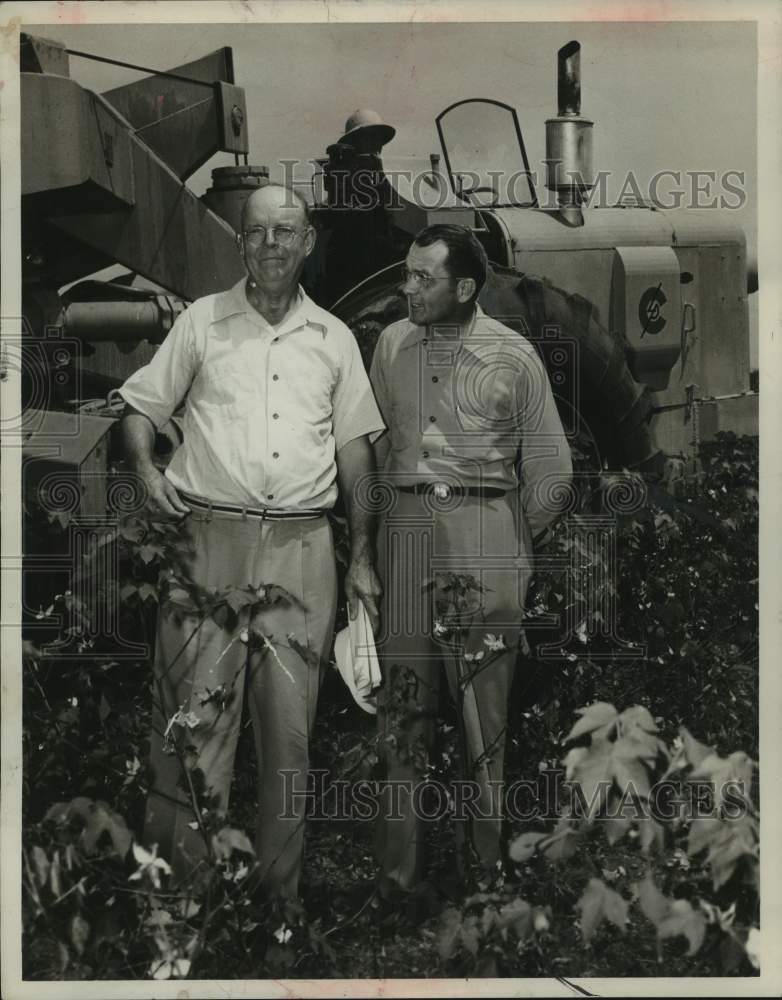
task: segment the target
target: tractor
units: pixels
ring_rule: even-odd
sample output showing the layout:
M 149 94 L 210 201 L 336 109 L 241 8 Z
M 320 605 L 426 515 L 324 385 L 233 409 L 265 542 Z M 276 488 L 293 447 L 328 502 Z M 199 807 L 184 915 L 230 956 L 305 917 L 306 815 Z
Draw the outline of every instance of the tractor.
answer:
M 531 339 L 546 363 L 567 434 L 586 436 L 602 468 L 625 468 L 663 475 L 666 460 L 695 461 L 698 443 L 725 429 L 757 434 L 757 394 L 750 391 L 747 257 L 744 234 L 724 213 L 625 202 L 611 207 L 593 205 L 592 122 L 581 115 L 580 44 L 572 41 L 558 52 L 558 114 L 546 121 L 546 191 L 536 190 L 515 108 L 494 100 L 471 98 L 446 107 L 434 120 L 441 148 L 412 173 L 385 171 L 381 160 L 338 150 L 314 163 L 315 173 L 303 186 L 320 239 L 303 277 L 308 293 L 352 327 L 368 365 L 379 331 L 407 313 L 400 287 L 403 259 L 416 233 L 427 224 L 448 221 L 470 227 L 485 245 L 492 271 L 479 299 L 484 310 Z M 111 393 L 150 357 L 188 301 L 234 284 L 244 272 L 234 241 L 244 199 L 270 179 L 267 167 L 250 165 L 245 93 L 235 82 L 230 48 L 100 94 L 87 91 L 70 74 L 71 57 L 104 59 L 24 34 L 20 51 L 23 293 L 24 329 L 19 349 L 23 386 L 24 489 L 34 489 L 53 468 L 72 477 L 79 513 L 105 513 L 105 476 L 120 457 L 113 430 L 120 410 Z M 200 198 L 185 183 L 217 150 L 235 154 L 235 165 L 214 169 L 210 189 Z M 182 432 L 175 417 L 157 440 L 162 463 L 176 447 Z M 106 281 L 93 276 L 112 264 L 126 271 Z M 364 191 L 364 203 L 348 197 Z

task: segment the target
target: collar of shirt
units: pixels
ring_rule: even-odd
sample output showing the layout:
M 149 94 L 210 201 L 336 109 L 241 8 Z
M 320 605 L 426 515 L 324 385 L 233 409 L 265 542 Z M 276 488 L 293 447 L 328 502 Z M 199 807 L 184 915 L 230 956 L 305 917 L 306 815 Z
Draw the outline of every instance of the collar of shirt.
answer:
M 485 326 L 487 322 L 491 322 L 480 306 L 476 304 L 475 312 L 469 329 L 466 335 L 458 339 L 445 336 L 434 338 L 428 335 L 428 328 L 408 322 L 408 328 L 403 335 L 399 351 L 404 351 L 425 341 L 433 347 L 441 346 L 444 350 L 456 344 L 470 351 L 480 363 L 486 363 L 479 353 L 480 347 L 486 345 Z
M 277 337 L 291 333 L 307 325 L 316 329 L 326 336 L 327 328 L 317 316 L 315 304 L 298 285 L 296 302 L 292 310 L 277 327 L 272 326 L 252 305 L 246 296 L 246 276 L 231 288 L 217 296 L 214 308 L 214 322 L 218 322 L 231 316 L 243 313 L 252 322 Z

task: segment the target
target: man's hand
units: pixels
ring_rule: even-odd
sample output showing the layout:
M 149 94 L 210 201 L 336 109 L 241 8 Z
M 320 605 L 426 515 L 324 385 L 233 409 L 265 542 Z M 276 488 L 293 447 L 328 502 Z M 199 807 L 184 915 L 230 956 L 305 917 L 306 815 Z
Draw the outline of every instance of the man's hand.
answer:
M 377 632 L 379 621 L 378 599 L 383 590 L 375 570 L 372 556 L 375 530 L 373 513 L 366 505 L 359 502 L 356 496 L 357 485 L 374 473 L 374 454 L 367 435 L 363 435 L 345 444 L 337 453 L 337 465 L 341 491 L 345 500 L 351 539 L 351 559 L 345 582 L 350 617 L 354 620 L 358 612 L 357 600 L 362 600 L 369 616 L 373 631 Z
M 127 404 L 124 411 L 121 425 L 125 450 L 130 466 L 142 480 L 147 492 L 147 509 L 155 520 L 178 521 L 191 512 L 180 498 L 175 488 L 156 467 L 153 461 L 155 427 L 149 417 Z
M 173 521 L 178 521 L 191 512 L 190 508 L 186 506 L 179 496 L 175 488 L 155 466 L 146 466 L 137 470 L 138 474 L 142 479 L 147 490 L 147 507 L 151 516 L 156 520 Z
M 382 587 L 371 560 L 366 554 L 351 559 L 345 581 L 345 588 L 348 601 L 349 617 L 354 620 L 358 612 L 358 601 L 362 600 L 368 614 L 373 631 L 377 632 L 380 620 L 379 609 L 379 598 L 382 593 Z

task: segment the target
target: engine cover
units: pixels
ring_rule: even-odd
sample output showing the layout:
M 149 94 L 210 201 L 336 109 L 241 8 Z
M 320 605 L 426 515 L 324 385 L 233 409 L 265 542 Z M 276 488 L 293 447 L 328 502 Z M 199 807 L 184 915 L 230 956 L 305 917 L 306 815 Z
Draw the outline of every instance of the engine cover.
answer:
M 679 263 L 672 248 L 656 246 L 628 246 L 615 248 L 611 296 L 611 329 L 625 337 L 628 347 L 628 364 L 634 377 L 656 390 L 667 388 L 671 371 L 681 352 L 681 292 Z

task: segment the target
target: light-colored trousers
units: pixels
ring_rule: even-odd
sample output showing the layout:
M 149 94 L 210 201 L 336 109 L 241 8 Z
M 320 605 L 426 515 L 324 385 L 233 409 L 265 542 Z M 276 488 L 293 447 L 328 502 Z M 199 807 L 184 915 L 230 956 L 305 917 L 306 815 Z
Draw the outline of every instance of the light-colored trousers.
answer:
M 378 645 L 384 680 L 378 698 L 379 752 L 388 786 L 381 795 L 376 844 L 382 882 L 390 882 L 408 890 L 423 877 L 426 818 L 438 805 L 405 792 L 423 782 L 434 753 L 440 684 L 443 672 L 457 706 L 464 742 L 461 778 L 475 786 L 464 790 L 464 799 L 475 797 L 456 826 L 458 844 L 469 838 L 474 857 L 488 870 L 500 857 L 504 757 L 509 694 L 515 666 L 523 605 L 531 574 L 531 543 L 528 526 L 519 512 L 515 493 L 492 499 L 469 497 L 452 499 L 455 509 L 439 512 L 433 499 L 399 492 L 392 510 L 381 521 L 378 550 L 384 589 L 382 626 Z M 432 622 L 440 617 L 437 607 L 453 593 L 442 590 L 456 574 L 471 574 L 484 589 L 465 596 L 470 608 L 460 623 L 462 647 L 457 649 L 452 638 L 434 635 Z M 507 649 L 492 652 L 487 644 L 486 635 L 501 636 Z M 462 654 L 479 655 L 472 662 Z
M 274 652 L 267 649 L 251 653 L 238 636 L 246 619 L 233 632 L 191 614 L 173 615 L 174 606 L 160 610 L 155 661 L 155 684 L 151 752 L 152 777 L 144 833 L 146 844 L 158 843 L 160 855 L 171 863 L 176 881 L 189 877 L 207 852 L 188 794 L 182 787 L 182 768 L 178 754 L 168 752 L 162 735 L 175 711 L 193 712 L 199 721 L 195 729 L 176 727 L 171 731 L 196 749 L 187 759 L 199 768 L 217 814 L 227 809 L 245 695 L 253 727 L 258 771 L 256 839 L 258 876 L 268 891 L 294 897 L 297 893 L 303 846 L 305 797 L 290 795 L 290 791 L 305 792 L 309 762 L 308 745 L 314 724 L 322 663 L 332 639 L 337 593 L 332 531 L 326 516 L 309 520 L 266 520 L 242 515 L 194 512 L 182 527 L 183 545 L 192 546 L 191 578 L 202 586 L 218 589 L 277 583 L 297 600 L 262 608 L 249 624 L 269 636 Z M 313 652 L 315 663 L 309 663 L 289 645 L 288 635 Z M 223 683 L 229 699 L 204 701 Z

